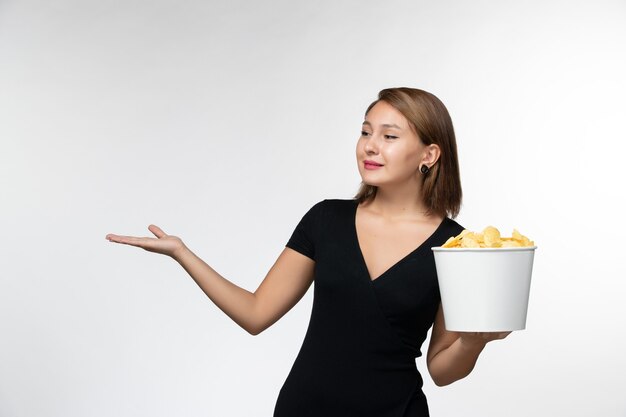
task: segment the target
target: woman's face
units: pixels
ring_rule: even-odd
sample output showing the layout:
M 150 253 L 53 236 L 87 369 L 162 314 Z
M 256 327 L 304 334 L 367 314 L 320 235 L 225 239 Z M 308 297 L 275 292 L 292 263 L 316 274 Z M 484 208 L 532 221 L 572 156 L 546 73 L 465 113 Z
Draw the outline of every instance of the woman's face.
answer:
M 362 126 L 362 131 L 356 147 L 356 153 L 359 172 L 364 183 L 375 186 L 390 184 L 398 185 L 419 180 L 419 166 L 427 160 L 428 148 L 411 128 L 407 119 L 391 105 L 383 101 L 379 101 L 369 111 Z M 370 160 L 383 166 L 373 167 L 364 162 Z

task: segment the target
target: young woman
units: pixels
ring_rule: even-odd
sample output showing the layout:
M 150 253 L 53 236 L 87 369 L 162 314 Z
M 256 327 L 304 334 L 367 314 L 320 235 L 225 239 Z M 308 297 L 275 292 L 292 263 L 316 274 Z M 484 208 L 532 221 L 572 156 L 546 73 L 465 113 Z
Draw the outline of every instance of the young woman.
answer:
M 429 328 L 433 326 L 427 357 L 427 367 L 434 382 L 441 387 L 469 375 L 487 342 L 507 337 L 508 333 L 458 333 L 445 330 L 432 248 L 464 230 L 453 218 L 458 214 L 462 197 L 454 130 L 448 111 L 437 97 L 420 89 L 392 88 L 383 90 L 367 110 L 356 149 L 357 166 L 363 182 L 354 199 L 325 199 L 312 206 L 297 225 L 284 250 L 254 293 L 239 287 L 221 276 L 186 247 L 180 238 L 168 235 L 155 225 L 148 226 L 156 238 L 107 235 L 108 241 L 131 245 L 170 256 L 180 264 L 214 303 L 240 326 L 253 335 L 258 334 L 276 322 L 298 302 L 314 281 L 314 298 L 310 323 L 299 354 L 278 396 L 273 417 L 412 417 L 429 416 L 427 402 L 422 390 L 422 380 L 415 363 Z

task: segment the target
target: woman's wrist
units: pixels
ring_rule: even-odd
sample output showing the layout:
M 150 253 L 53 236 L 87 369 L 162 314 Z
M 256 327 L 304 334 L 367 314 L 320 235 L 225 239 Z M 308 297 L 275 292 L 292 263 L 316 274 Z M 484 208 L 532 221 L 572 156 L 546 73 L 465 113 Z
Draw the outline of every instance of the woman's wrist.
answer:
M 176 249 L 172 253 L 171 257 L 180 264 L 184 258 L 188 256 L 191 252 L 187 246 L 181 241 L 180 246 Z

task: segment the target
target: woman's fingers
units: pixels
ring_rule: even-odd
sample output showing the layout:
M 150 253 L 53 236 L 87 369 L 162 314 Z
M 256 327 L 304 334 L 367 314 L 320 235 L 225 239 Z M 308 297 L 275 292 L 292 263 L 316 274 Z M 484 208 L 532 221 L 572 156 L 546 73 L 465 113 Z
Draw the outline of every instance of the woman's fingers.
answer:
M 152 224 L 151 224 L 148 228 L 157 238 L 161 238 L 165 236 L 168 236 L 163 232 L 164 231 L 157 226 Z
M 142 238 L 130 236 L 117 235 L 113 234 L 107 234 L 106 239 L 112 242 L 131 245 L 134 246 L 144 247 L 149 246 L 152 240 L 156 240 L 153 238 Z
M 502 339 L 508 336 L 511 332 L 512 331 L 507 331 L 509 332 L 482 332 L 482 336 L 485 340 L 489 341 L 498 340 Z
M 503 332 L 457 332 L 463 335 L 472 336 L 482 337 L 487 338 L 503 338 L 507 336 L 511 333 L 513 332 L 510 331 L 507 331 Z
M 162 254 L 172 256 L 184 246 L 184 245 L 181 239 L 175 236 L 168 235 L 161 229 L 158 226 L 150 224 L 148 228 L 156 237 L 139 237 L 108 234 L 105 238 L 111 242 L 124 244 L 142 248 L 148 251 Z
M 139 237 L 119 235 L 111 234 L 107 234 L 106 239 L 112 242 L 119 243 L 128 244 L 137 246 L 148 245 L 154 242 L 157 239 L 146 237 Z M 154 225 L 149 225 L 148 229 L 159 239 L 168 236 L 158 226 Z
M 118 243 L 122 243 L 122 240 L 124 240 L 125 236 L 123 236 L 112 234 L 107 234 L 105 238 L 109 241 L 112 242 Z
M 509 335 L 512 331 L 508 331 L 504 332 L 459 332 L 460 335 L 464 343 L 477 344 L 485 344 L 497 340 L 503 339 Z

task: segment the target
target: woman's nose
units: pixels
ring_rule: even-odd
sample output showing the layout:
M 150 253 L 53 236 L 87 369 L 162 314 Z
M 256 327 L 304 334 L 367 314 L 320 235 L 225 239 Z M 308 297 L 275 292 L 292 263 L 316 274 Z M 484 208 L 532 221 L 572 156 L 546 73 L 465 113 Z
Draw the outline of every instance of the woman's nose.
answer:
M 377 152 L 378 148 L 378 144 L 377 144 L 375 139 L 373 136 L 369 138 L 368 139 L 365 145 L 365 151 L 368 153 L 373 153 Z

